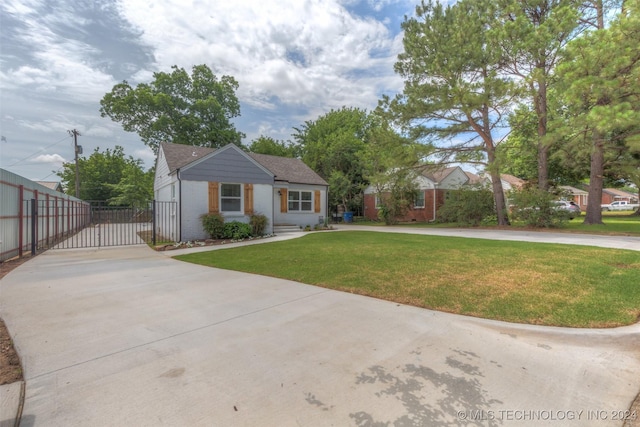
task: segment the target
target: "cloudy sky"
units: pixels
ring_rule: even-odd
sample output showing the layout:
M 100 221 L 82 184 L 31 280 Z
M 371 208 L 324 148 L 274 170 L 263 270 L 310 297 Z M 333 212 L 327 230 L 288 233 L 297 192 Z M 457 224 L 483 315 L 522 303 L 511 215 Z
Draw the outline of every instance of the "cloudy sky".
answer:
M 98 147 L 102 150 L 122 145 L 126 154 L 143 160 L 147 168 L 153 165 L 154 155 L 135 134 L 123 131 L 120 125 L 99 115 L 99 100 L 116 84 L 124 80 L 133 85 L 151 81 L 154 71 L 170 72 L 173 64 L 191 71 L 191 66 L 206 63 L 218 76 L 231 75 L 239 82 L 238 98 L 241 104 L 241 117 L 235 120 L 236 128 L 246 134 L 245 145 L 260 135 L 289 140 L 294 127 L 336 108 L 347 106 L 374 109 L 381 94 L 394 94 L 402 90 L 402 80 L 393 73 L 393 65 L 402 47 L 401 21 L 413 13 L 417 0 L 155 0 L 4 0 L 0 4 L 0 167 L 34 180 L 60 180 L 53 172 L 59 170 L 63 161 L 73 161 L 73 141 L 67 130 L 76 129 L 82 134 L 78 139 L 87 157 Z

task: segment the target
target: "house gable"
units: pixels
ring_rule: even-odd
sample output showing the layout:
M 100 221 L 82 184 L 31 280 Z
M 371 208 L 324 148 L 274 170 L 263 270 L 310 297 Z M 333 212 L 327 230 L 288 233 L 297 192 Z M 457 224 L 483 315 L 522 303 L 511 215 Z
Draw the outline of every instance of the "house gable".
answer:
M 222 182 L 266 184 L 273 184 L 274 180 L 273 174 L 233 144 L 230 144 L 197 160 L 188 164 L 181 169 L 180 178 L 184 180 L 197 181 Z
M 440 181 L 438 187 L 444 189 L 458 189 L 462 186 L 468 183 L 469 177 L 465 173 L 460 167 L 456 166 L 445 175 Z
M 171 182 L 171 178 L 169 176 L 169 167 L 165 153 L 162 144 L 157 155 L 155 166 L 154 187 L 154 191 L 162 187 L 163 187 Z
M 431 179 L 426 176 L 422 175 L 418 175 L 415 180 L 418 186 L 418 189 L 422 190 L 435 188 L 436 183 Z

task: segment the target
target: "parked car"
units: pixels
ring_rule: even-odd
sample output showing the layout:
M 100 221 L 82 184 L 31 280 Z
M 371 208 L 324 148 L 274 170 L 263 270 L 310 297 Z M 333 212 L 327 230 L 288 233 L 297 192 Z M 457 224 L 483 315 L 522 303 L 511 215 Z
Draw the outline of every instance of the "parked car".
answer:
M 563 211 L 567 211 L 569 214 L 569 219 L 573 219 L 581 215 L 581 208 L 573 201 L 560 200 L 554 202 L 555 209 Z
M 633 204 L 626 201 L 615 201 L 609 204 L 605 204 L 601 205 L 601 211 L 615 211 L 634 210 L 639 208 L 639 204 Z

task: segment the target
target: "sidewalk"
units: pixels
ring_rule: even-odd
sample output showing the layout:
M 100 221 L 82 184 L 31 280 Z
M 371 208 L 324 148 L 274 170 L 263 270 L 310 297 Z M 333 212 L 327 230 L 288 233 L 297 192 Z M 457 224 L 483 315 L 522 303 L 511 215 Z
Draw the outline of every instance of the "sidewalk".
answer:
M 513 241 L 524 241 L 540 243 L 569 244 L 633 250 L 640 251 L 640 237 L 584 234 L 538 231 L 481 229 L 465 228 L 428 228 L 393 226 L 375 226 L 340 224 L 334 227 L 340 231 L 371 231 L 393 233 L 403 233 L 453 237 Z

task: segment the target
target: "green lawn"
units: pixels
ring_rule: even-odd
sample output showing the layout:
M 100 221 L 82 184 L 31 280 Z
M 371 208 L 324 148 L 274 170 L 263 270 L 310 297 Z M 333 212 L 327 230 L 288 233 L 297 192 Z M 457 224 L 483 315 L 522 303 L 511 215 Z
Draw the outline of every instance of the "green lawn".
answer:
M 567 223 L 563 229 L 574 232 L 603 234 L 622 235 L 640 236 L 640 216 L 634 215 L 630 212 L 603 212 L 603 219 L 604 225 L 587 225 L 583 224 L 584 216 L 575 219 Z
M 634 323 L 640 314 L 640 252 L 579 246 L 500 241 L 359 231 L 313 233 L 298 239 L 178 256 L 177 259 L 209 266 L 267 275 L 442 311 L 521 323 L 581 327 L 610 327 Z

